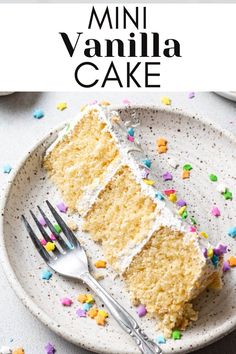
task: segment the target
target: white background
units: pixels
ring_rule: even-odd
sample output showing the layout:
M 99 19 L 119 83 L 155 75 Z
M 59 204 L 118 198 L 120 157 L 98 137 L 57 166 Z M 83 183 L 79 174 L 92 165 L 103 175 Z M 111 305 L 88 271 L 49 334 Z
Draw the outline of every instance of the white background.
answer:
M 38 90 L 43 91 L 50 90 L 77 91 L 82 89 L 74 79 L 74 72 L 77 65 L 85 60 L 83 53 L 83 42 L 78 47 L 72 59 L 68 54 L 64 44 L 58 32 L 65 32 L 75 38 L 76 32 L 85 32 L 84 38 L 106 38 L 113 39 L 118 37 L 126 40 L 130 31 L 138 32 L 131 24 L 128 30 L 111 30 L 106 27 L 100 32 L 95 26 L 93 30 L 87 30 L 92 4 L 0 4 L 0 90 L 9 91 Z M 166 38 L 176 38 L 181 44 L 182 58 L 161 58 L 161 74 L 160 78 L 161 86 L 160 90 L 171 90 L 175 91 L 192 90 L 208 90 L 221 91 L 236 90 L 236 72 L 235 68 L 236 58 L 235 33 L 236 4 L 142 4 L 147 6 L 147 32 L 159 32 L 162 44 Z M 111 58 L 96 59 L 96 64 L 100 67 L 99 78 L 103 79 L 109 65 Z M 125 77 L 125 63 L 130 58 L 114 58 L 121 76 Z M 118 85 L 113 83 L 106 87 L 106 91 L 119 90 Z M 96 4 L 97 11 L 102 13 L 107 5 L 103 4 Z M 86 71 L 86 77 L 94 81 L 94 71 Z M 128 4 L 127 8 L 132 12 L 135 4 Z M 143 81 L 143 72 L 142 69 L 139 73 L 139 79 Z M 115 4 L 109 6 L 111 13 L 115 6 L 123 6 Z M 139 58 L 132 58 L 133 63 L 144 59 Z M 131 90 L 143 91 L 133 86 Z M 92 90 L 100 90 L 99 85 Z
M 198 114 L 214 122 L 236 134 L 236 102 L 231 102 L 212 93 L 196 93 L 196 97 L 190 101 L 187 92 L 177 93 L 154 93 L 150 94 L 144 93 L 109 93 L 105 94 L 96 92 L 90 93 L 28 93 L 16 93 L 12 95 L 0 98 L 0 189 L 3 191 L 7 185 L 10 175 L 2 174 L 2 166 L 9 163 L 15 171 L 18 162 L 47 132 L 62 122 L 75 116 L 82 104 L 90 102 L 95 99 L 102 100 L 106 99 L 115 104 L 122 104 L 122 100 L 126 98 L 133 104 L 151 104 L 160 105 L 161 97 L 168 95 L 172 100 L 172 107 L 178 107 L 194 115 Z M 26 354 L 43 354 L 45 345 L 49 341 L 55 345 L 58 354 L 92 354 L 63 340 L 53 333 L 30 314 L 16 297 L 0 268 L 0 347 L 9 343 L 10 338 L 14 338 L 11 347 L 24 346 Z M 236 331 L 219 342 L 199 351 L 193 354 L 235 354 L 236 342 Z M 33 111 L 38 108 L 44 110 L 46 116 L 40 120 L 32 118 Z M 57 103 L 66 101 L 69 108 L 61 112 L 56 109 Z

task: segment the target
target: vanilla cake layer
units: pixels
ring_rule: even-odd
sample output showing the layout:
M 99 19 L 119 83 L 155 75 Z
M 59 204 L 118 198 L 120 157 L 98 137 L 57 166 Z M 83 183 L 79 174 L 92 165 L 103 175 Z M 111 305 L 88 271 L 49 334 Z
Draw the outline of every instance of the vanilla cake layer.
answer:
M 209 269 L 202 254 L 195 245 L 196 241 L 194 237 L 188 236 L 188 238 L 181 232 L 172 229 L 168 227 L 162 227 L 156 231 L 143 248 L 133 259 L 124 274 L 124 277 L 134 303 L 145 305 L 150 316 L 155 317 L 159 319 L 160 327 L 164 332 L 166 336 L 170 336 L 172 328 L 185 329 L 189 322 L 197 319 L 197 313 L 190 302 L 193 299 L 204 289 L 212 283 L 220 285 L 221 284 L 218 270 L 213 271 Z
M 148 235 L 153 225 L 156 215 L 156 205 L 151 198 L 145 195 L 141 190 L 140 184 L 138 184 L 131 170 L 128 166 L 121 166 L 114 175 L 110 181 L 100 193 L 95 202 L 85 217 L 83 227 L 84 231 L 89 232 L 93 239 L 102 243 L 107 260 L 115 267 L 115 263 L 120 252 L 125 249 L 128 243 L 132 241 L 138 244 Z
M 44 160 L 44 165 L 61 192 L 65 201 L 71 210 L 76 210 L 83 215 L 83 227 L 95 241 L 101 243 L 107 259 L 120 275 L 123 275 L 133 300 L 146 306 L 149 314 L 158 319 L 160 328 L 169 336 L 173 328 L 178 327 L 184 329 L 189 323 L 197 318 L 197 314 L 192 306 L 191 301 L 208 286 L 216 288 L 221 288 L 222 256 L 218 263 L 213 265 L 212 259 L 203 256 L 203 249 L 211 247 L 208 242 L 200 238 L 197 234 L 188 231 L 189 225 L 181 219 L 167 200 L 161 201 L 157 199 L 155 186 L 146 185 L 142 179 L 142 173 L 148 168 L 141 163 L 146 157 L 140 147 L 127 141 L 127 131 L 117 119 L 113 121 L 108 119 L 100 107 L 88 107 L 70 128 L 69 132 L 64 132 L 48 151 Z M 149 178 L 156 180 L 151 170 Z M 132 151 L 138 151 L 138 156 L 134 156 Z
M 75 125 L 69 134 L 65 134 L 61 140 L 55 146 L 46 156 L 44 162 L 44 166 L 47 170 L 55 183 L 59 188 L 65 201 L 71 210 L 75 210 L 78 203 L 89 188 L 93 188 L 102 183 L 109 167 L 113 162 L 119 158 L 119 152 L 115 143 L 105 123 L 97 118 L 99 113 L 96 109 L 86 113 Z

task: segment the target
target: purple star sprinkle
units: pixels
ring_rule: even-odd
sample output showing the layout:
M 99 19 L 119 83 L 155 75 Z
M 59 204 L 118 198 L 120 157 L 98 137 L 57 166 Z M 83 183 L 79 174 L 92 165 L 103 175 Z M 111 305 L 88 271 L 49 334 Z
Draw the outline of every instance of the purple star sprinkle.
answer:
M 49 343 L 45 346 L 45 350 L 47 354 L 54 354 L 56 351 L 54 346 L 50 343 Z
M 204 248 L 203 250 L 203 254 L 205 258 L 208 258 L 208 253 L 207 248 Z
M 178 205 L 176 206 L 182 207 L 187 205 L 187 204 L 183 199 L 179 199 L 181 200 L 178 200 L 176 204 Z
M 164 181 L 172 180 L 173 178 L 172 174 L 169 172 L 167 172 L 163 174 L 163 177 Z
M 84 309 L 79 308 L 76 312 L 77 316 L 80 317 L 86 317 L 86 311 L 82 310 Z
M 139 317 L 142 317 L 146 315 L 147 311 L 145 306 L 141 304 L 141 305 L 138 306 L 136 311 Z
M 193 99 L 195 96 L 195 92 L 189 92 L 188 94 L 188 98 L 191 99 Z
M 62 202 L 61 202 L 57 204 L 57 207 L 60 212 L 65 213 L 67 212 L 68 207 Z
M 223 270 L 222 268 L 223 272 L 229 271 L 227 270 L 230 270 L 230 265 L 228 261 L 224 261 L 223 266 Z
M 150 171 L 146 169 L 142 169 L 144 170 L 141 170 L 141 178 L 147 179 L 150 173 Z
M 227 246 L 222 244 L 218 244 L 216 248 L 214 248 L 214 254 L 218 256 L 220 256 L 226 253 L 227 253 Z
M 38 220 L 39 222 L 42 226 L 46 226 L 47 225 L 45 219 L 41 216 Z

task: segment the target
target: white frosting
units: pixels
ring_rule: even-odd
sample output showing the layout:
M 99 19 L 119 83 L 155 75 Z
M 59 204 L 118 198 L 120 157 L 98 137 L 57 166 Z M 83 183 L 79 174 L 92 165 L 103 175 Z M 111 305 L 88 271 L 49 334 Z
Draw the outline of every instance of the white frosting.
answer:
M 103 190 L 119 168 L 123 165 L 128 165 L 132 171 L 137 182 L 141 187 L 142 192 L 151 198 L 156 205 L 156 218 L 153 226 L 148 235 L 137 245 L 133 241 L 129 242 L 125 249 L 120 253 L 118 258 L 119 268 L 124 271 L 129 265 L 135 255 L 139 253 L 152 236 L 154 232 L 164 225 L 175 230 L 185 233 L 184 240 L 188 242 L 193 239 L 201 261 L 202 260 L 203 266 L 207 264 L 213 268 L 212 262 L 204 257 L 203 252 L 203 248 L 208 248 L 210 245 L 208 241 L 197 235 L 188 231 L 190 225 L 177 214 L 177 210 L 169 200 L 160 201 L 155 196 L 158 191 L 154 186 L 147 185 L 143 180 L 141 172 L 145 165 L 142 164 L 142 161 L 147 158 L 144 152 L 137 143 L 128 141 L 127 136 L 127 125 L 119 122 L 113 122 L 110 118 L 108 109 L 104 110 L 99 105 L 93 105 L 86 108 L 67 126 L 59 133 L 57 138 L 45 153 L 50 153 L 53 149 L 65 136 L 70 134 L 77 123 L 92 109 L 96 109 L 100 112 L 98 116 L 100 120 L 106 123 L 105 130 L 109 131 L 115 141 L 121 157 L 111 164 L 108 169 L 102 184 L 96 183 L 96 181 L 84 191 L 84 198 L 78 203 L 77 208 L 83 217 L 89 210 L 95 202 L 100 192 Z M 159 178 L 150 170 L 149 179 L 153 180 L 157 182 Z

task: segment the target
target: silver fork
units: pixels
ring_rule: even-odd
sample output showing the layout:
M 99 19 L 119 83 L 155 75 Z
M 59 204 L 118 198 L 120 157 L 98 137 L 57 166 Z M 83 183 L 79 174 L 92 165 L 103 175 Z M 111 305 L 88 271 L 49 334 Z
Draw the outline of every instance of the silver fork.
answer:
M 55 249 L 53 252 L 48 253 L 43 246 L 23 214 L 22 219 L 29 235 L 40 255 L 50 268 L 62 275 L 75 279 L 81 280 L 91 288 L 103 302 L 108 310 L 124 331 L 130 335 L 136 343 L 140 350 L 144 354 L 163 354 L 162 349 L 145 334 L 136 321 L 90 274 L 89 269 L 88 260 L 85 251 L 74 234 L 67 225 L 48 200 L 46 202 L 54 218 L 60 227 L 65 236 L 66 242 L 55 229 L 53 225 L 42 209 L 38 205 L 38 208 L 49 229 L 56 236 Z M 40 223 L 32 211 L 30 209 L 30 212 L 37 226 L 45 241 L 51 242 L 51 240 L 43 226 Z

